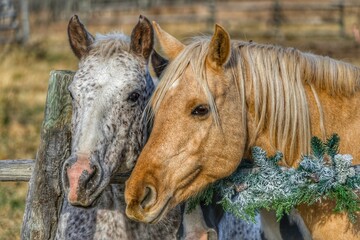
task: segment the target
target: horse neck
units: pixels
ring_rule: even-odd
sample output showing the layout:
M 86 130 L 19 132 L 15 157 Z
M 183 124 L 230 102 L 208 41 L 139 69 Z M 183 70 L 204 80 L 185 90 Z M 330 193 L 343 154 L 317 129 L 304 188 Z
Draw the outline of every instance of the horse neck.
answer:
M 150 226 L 146 224 L 133 221 L 128 218 L 125 213 L 124 184 L 110 184 L 103 192 L 94 206 L 89 208 L 76 207 L 69 204 L 64 197 L 63 204 L 57 228 L 55 239 L 76 239 L 94 239 L 102 239 L 106 238 L 121 239 L 162 239 L 166 240 L 175 239 L 176 234 L 180 223 L 180 213 L 176 209 L 170 212 L 167 216 L 166 221 L 161 224 L 152 225 Z
M 360 90 L 350 96 L 334 95 L 329 94 L 328 92 L 317 88 L 314 92 L 310 86 L 306 87 L 307 92 L 309 109 L 310 113 L 311 129 L 312 136 L 318 136 L 324 140 L 336 132 L 340 137 L 340 153 L 346 154 L 350 154 L 354 157 L 353 164 L 360 164 L 360 148 L 354 148 L 354 142 L 358 141 L 360 134 L 360 114 L 359 110 L 360 102 Z
M 126 205 L 124 196 L 124 192 L 125 184 L 111 184 L 106 187 L 100 195 L 93 206 L 86 208 L 73 206 L 68 202 L 65 196 L 63 202 L 63 207 L 61 211 L 61 215 L 68 213 L 68 212 L 73 213 L 81 210 L 84 212 L 91 212 L 96 215 L 97 210 L 112 211 L 116 211 L 125 216 L 125 211 Z M 76 211 L 73 209 L 78 209 Z
M 95 207 L 99 209 L 110 210 L 116 210 L 124 214 L 125 216 L 125 211 L 126 205 L 124 195 L 125 184 L 112 184 L 108 186 L 104 189 L 104 190 L 99 197 L 98 201 L 96 203 Z
M 353 90 L 359 88 L 360 69 L 350 64 L 324 57 L 303 53 L 297 50 L 277 47 L 253 44 L 246 44 L 239 50 L 242 60 L 238 65 L 239 79 L 245 82 L 245 91 L 247 107 L 248 149 L 255 145 L 262 147 L 272 155 L 277 149 L 284 153 L 287 165 L 296 165 L 296 161 L 289 161 L 289 159 L 299 159 L 301 154 L 310 154 L 310 138 L 315 135 L 324 138 L 330 134 L 329 130 L 337 132 L 338 128 L 331 127 L 327 122 L 334 123 L 329 118 L 340 120 L 345 115 L 337 116 L 341 107 L 336 104 L 338 111 L 334 113 L 334 102 L 344 102 L 345 97 L 333 98 L 341 95 L 349 97 L 355 95 Z M 344 111 L 350 113 L 355 110 L 349 101 Z
M 118 193 L 123 193 L 124 185 L 114 184 L 106 187 L 99 197 L 94 206 L 87 208 L 73 206 L 68 202 L 66 196 L 63 200 L 61 211 L 59 217 L 55 239 L 72 239 L 71 236 L 76 236 L 77 239 L 96 239 L 106 236 L 120 237 L 117 235 L 122 232 L 123 236 L 127 236 L 127 222 L 129 221 L 125 213 L 125 207 L 126 207 L 123 194 Z M 115 225 L 117 229 L 110 229 Z M 98 236 L 99 234 L 104 236 Z

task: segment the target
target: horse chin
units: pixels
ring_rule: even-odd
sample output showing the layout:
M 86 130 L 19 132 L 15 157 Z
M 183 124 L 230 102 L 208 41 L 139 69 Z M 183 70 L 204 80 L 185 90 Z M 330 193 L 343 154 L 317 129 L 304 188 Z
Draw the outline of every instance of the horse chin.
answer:
M 162 220 L 170 210 L 182 202 L 187 200 L 193 193 L 194 189 L 193 185 L 199 187 L 198 182 L 201 168 L 197 167 L 197 168 L 191 171 L 183 177 L 179 183 L 179 187 L 173 190 L 170 186 L 164 187 L 166 191 L 159 195 L 155 203 L 146 205 L 143 200 L 141 201 L 135 190 L 135 195 L 130 189 L 127 185 L 129 199 L 125 199 L 127 203 L 126 214 L 128 217 L 136 221 L 152 224 L 156 224 Z
M 135 201 L 130 202 L 127 206 L 126 209 L 126 214 L 129 218 L 133 220 L 150 224 L 155 224 L 161 221 L 166 215 L 173 206 L 172 202 L 173 198 L 172 197 L 168 197 L 163 201 L 159 202 L 155 205 L 152 207 L 148 209 L 143 209 L 139 203 Z
M 68 201 L 71 205 L 79 207 L 86 207 L 84 208 L 91 207 L 95 202 L 96 201 L 90 198 L 84 198 L 77 200 L 73 200 L 68 198 Z
M 156 209 L 151 215 L 150 213 L 150 219 L 148 216 L 147 222 L 149 222 L 151 224 L 155 224 L 162 220 L 164 217 L 168 212 L 171 208 L 171 202 L 172 198 L 170 197 L 161 208 Z
M 84 207 L 87 208 L 96 205 L 97 201 L 103 192 L 106 187 L 109 186 L 110 180 L 110 178 L 106 179 L 101 179 L 101 182 L 97 188 L 92 192 L 83 192 L 85 193 L 79 195 L 77 199 L 72 199 L 70 198 L 68 192 L 67 195 L 67 199 L 70 204 L 74 206 Z

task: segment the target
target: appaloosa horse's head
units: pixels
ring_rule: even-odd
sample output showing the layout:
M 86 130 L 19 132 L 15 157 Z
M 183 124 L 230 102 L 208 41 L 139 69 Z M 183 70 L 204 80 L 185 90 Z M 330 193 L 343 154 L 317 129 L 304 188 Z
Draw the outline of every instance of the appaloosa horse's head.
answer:
M 65 161 L 62 172 L 63 186 L 69 202 L 74 205 L 90 206 L 109 183 L 112 176 L 116 173 L 127 173 L 132 169 L 139 154 L 147 138 L 147 132 L 146 125 L 142 118 L 143 111 L 150 96 L 154 89 L 154 85 L 148 70 L 148 61 L 153 49 L 153 29 L 149 21 L 141 15 L 139 21 L 133 30 L 130 38 L 123 34 L 113 34 L 92 36 L 75 15 L 71 19 L 68 26 L 68 33 L 70 45 L 76 56 L 80 59 L 79 67 L 69 88 L 73 101 L 72 134 L 72 145 L 71 156 Z

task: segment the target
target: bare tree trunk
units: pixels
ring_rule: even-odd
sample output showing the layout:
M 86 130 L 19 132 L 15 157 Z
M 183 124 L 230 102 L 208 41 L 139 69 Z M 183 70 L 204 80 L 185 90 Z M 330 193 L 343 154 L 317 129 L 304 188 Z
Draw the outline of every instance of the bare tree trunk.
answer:
M 24 44 L 26 43 L 29 37 L 30 33 L 29 15 L 28 0 L 21 0 L 21 30 L 22 28 L 20 39 L 19 39 L 23 45 Z
M 61 170 L 64 160 L 69 156 L 71 149 L 71 121 L 72 105 L 70 96 L 67 88 L 72 80 L 74 73 L 69 71 L 52 71 L 50 76 L 47 99 L 45 109 L 45 114 L 41 132 L 41 140 L 33 173 L 30 181 L 22 227 L 21 236 L 22 239 L 33 239 L 42 240 L 53 239 L 55 235 L 57 227 L 59 213 L 63 199 L 63 194 L 61 186 Z

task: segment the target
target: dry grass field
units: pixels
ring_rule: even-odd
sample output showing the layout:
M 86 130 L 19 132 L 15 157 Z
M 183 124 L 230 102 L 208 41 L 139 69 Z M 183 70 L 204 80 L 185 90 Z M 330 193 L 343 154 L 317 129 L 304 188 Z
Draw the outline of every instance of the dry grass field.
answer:
M 0 45 L 0 159 L 8 159 L 35 158 L 36 152 L 39 142 L 40 128 L 43 116 L 43 109 L 46 96 L 49 72 L 54 69 L 63 69 L 76 70 L 77 62 L 68 45 L 66 33 L 66 21 L 50 24 L 37 24 L 33 21 L 31 27 L 31 38 L 26 46 L 14 45 Z M 296 38 L 276 40 L 271 38 L 263 39 L 251 39 L 257 42 L 278 44 L 295 47 L 305 51 L 310 51 L 317 54 L 326 55 L 360 65 L 360 44 L 355 42 L 351 36 L 347 38 L 301 38 Z M 27 183 L 6 183 L 0 182 L 0 240 L 19 239 L 27 187 Z M 119 30 L 119 26 L 111 25 L 103 26 L 94 24 L 87 27 L 92 32 L 104 32 L 112 30 Z M 171 33 L 179 34 L 179 30 L 174 26 L 163 27 Z M 231 36 L 243 37 L 242 33 L 231 30 Z M 124 27 L 124 33 L 130 34 L 130 28 Z M 199 34 L 197 28 L 192 34 Z M 138 19 L 133 19 L 134 25 Z M 195 26 L 188 26 L 188 29 Z

